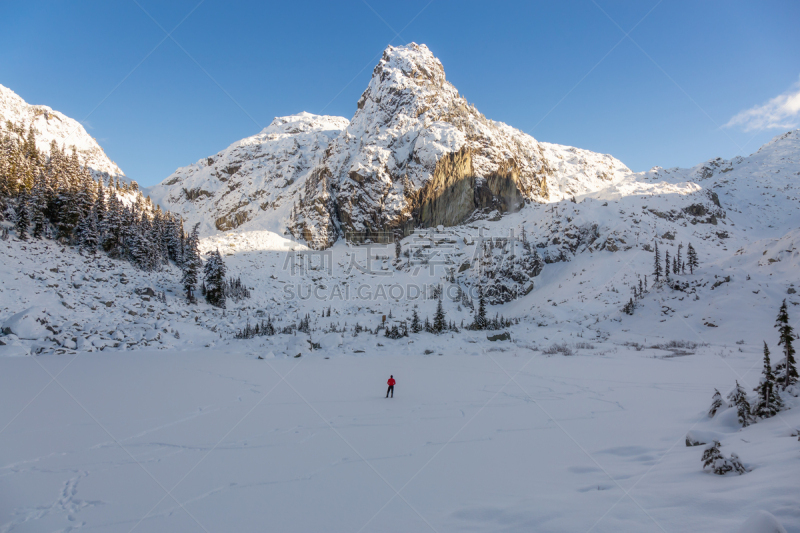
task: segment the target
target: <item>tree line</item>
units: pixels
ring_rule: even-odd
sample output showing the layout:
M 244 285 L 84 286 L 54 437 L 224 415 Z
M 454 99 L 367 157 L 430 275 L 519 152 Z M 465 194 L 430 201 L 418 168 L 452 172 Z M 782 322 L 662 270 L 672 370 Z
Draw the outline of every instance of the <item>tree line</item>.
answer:
M 182 284 L 190 301 L 194 302 L 194 290 L 199 280 L 199 270 L 203 265 L 198 249 L 199 239 L 198 224 L 188 236 L 180 217 L 153 204 L 149 197 L 144 197 L 135 181 L 127 183 L 117 177 L 95 176 L 87 166 L 81 166 L 75 146 L 69 152 L 52 140 L 47 154 L 36 147 L 36 130 L 8 122 L 0 138 L 0 219 L 12 222 L 18 239 L 53 239 L 65 245 L 74 246 L 89 254 L 103 252 L 116 259 L 123 259 L 146 271 L 158 271 L 171 262 L 183 270 Z M 210 304 L 224 308 L 226 296 L 248 297 L 250 292 L 237 281 L 225 279 L 226 268 L 218 251 L 211 253 L 205 265 L 202 292 Z M 8 228 L 4 226 L 2 238 L 8 238 Z

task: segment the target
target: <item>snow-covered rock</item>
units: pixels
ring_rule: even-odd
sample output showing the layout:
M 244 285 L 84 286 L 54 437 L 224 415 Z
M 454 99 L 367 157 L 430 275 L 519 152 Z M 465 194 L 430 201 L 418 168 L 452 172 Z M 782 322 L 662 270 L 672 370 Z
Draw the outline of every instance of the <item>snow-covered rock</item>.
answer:
M 7 335 L 12 334 L 21 339 L 35 340 L 44 337 L 48 332 L 45 326 L 48 320 L 46 308 L 37 306 L 29 308 L 10 317 L 2 325 L 2 334 Z

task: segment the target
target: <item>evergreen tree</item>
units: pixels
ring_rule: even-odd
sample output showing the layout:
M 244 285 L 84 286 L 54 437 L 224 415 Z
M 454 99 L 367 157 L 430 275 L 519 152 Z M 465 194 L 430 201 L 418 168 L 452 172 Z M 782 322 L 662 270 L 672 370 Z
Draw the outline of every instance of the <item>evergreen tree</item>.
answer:
M 658 244 L 656 241 L 655 245 L 654 256 L 654 270 L 653 274 L 655 275 L 656 282 L 659 281 L 662 273 L 662 269 L 659 250 L 658 249 Z
M 666 279 L 669 283 L 670 278 L 670 274 L 671 266 L 669 250 L 668 249 L 665 253 L 665 269 L 664 267 L 665 277 Z
M 438 300 L 436 312 L 434 317 L 434 321 L 433 328 L 436 333 L 442 333 L 447 327 L 447 323 L 445 319 L 445 313 L 443 308 L 443 304 L 441 294 Z
M 395 246 L 395 256 L 398 261 L 401 257 L 402 249 L 401 241 L 401 237 L 399 232 L 395 232 L 394 236 Z
M 27 192 L 22 192 L 19 197 L 15 212 L 16 218 L 15 228 L 16 228 L 18 238 L 21 240 L 26 240 L 28 229 L 30 225 L 30 219 L 28 207 L 28 196 Z
M 673 266 L 673 273 L 677 275 L 680 274 L 680 267 L 682 262 L 681 257 L 681 251 L 683 246 L 682 243 L 679 243 L 677 254 L 674 261 Z
M 633 299 L 634 298 L 631 298 L 628 303 L 627 302 L 623 308 L 623 312 L 629 315 L 633 315 L 634 314 L 635 306 Z
M 710 468 L 713 473 L 719 475 L 724 475 L 729 472 L 734 471 L 741 475 L 747 471 L 736 454 L 732 453 L 730 458 L 725 458 L 719 450 L 721 446 L 720 441 L 714 440 L 713 443 L 706 448 L 701 459 L 703 462 L 703 469 Z
M 687 247 L 687 263 L 690 268 L 690 273 L 693 274 L 693 270 L 699 266 L 698 257 L 696 252 L 694 248 L 690 242 Z
M 93 253 L 95 252 L 98 244 L 97 225 L 97 218 L 96 214 L 93 210 L 88 215 L 82 218 L 77 227 L 77 243 L 82 247 Z
M 422 328 L 418 314 L 415 308 L 412 310 L 411 331 L 414 333 L 418 333 Z
M 225 307 L 225 280 L 226 268 L 218 250 L 210 253 L 204 267 L 204 275 L 205 297 L 207 302 L 212 305 L 224 309 Z
M 760 384 L 755 389 L 758 395 L 756 404 L 753 407 L 753 415 L 764 418 L 768 418 L 775 415 L 782 408 L 782 401 L 776 389 L 775 381 L 770 360 L 770 353 L 766 342 L 764 342 L 764 364 L 762 372 L 762 376 Z
M 198 249 L 199 237 L 199 228 L 200 222 L 195 224 L 189 237 L 186 241 L 185 249 L 183 254 L 184 258 L 182 268 L 183 274 L 181 282 L 186 292 L 187 298 L 190 302 L 194 302 L 194 297 L 193 292 L 198 280 L 198 272 L 201 262 Z
M 715 393 L 712 398 L 712 403 L 708 413 L 709 418 L 713 418 L 718 410 L 722 407 L 723 403 L 721 394 L 715 387 Z
M 95 198 L 94 209 L 96 213 L 98 224 L 101 224 L 106 214 L 107 209 L 105 193 L 105 188 L 103 184 L 102 180 L 100 180 L 97 185 L 97 192 Z
M 30 206 L 32 223 L 32 232 L 34 237 L 38 239 L 42 238 L 44 234 L 46 226 L 46 215 L 48 199 L 46 176 L 41 170 L 34 181 L 34 185 L 32 193 Z
M 750 425 L 751 417 L 751 407 L 747 398 L 747 392 L 741 387 L 737 379 L 735 388 L 728 396 L 729 407 L 735 407 L 737 410 L 738 419 L 744 428 Z
M 724 464 L 724 458 L 719 449 L 721 445 L 719 441 L 715 440 L 705 449 L 702 458 L 704 469 L 709 467 L 716 473 L 718 474 L 716 466 Z
M 121 257 L 123 252 L 123 215 L 122 206 L 116 194 L 111 194 L 108 202 L 106 214 L 100 226 L 100 232 L 103 236 L 101 242 L 103 249 L 113 257 Z
M 480 284 L 478 287 L 479 293 L 479 303 L 478 308 L 475 312 L 473 325 L 473 329 L 479 330 L 483 330 L 487 328 L 486 309 L 485 300 L 482 288 Z
M 784 299 L 779 311 L 775 326 L 779 332 L 779 340 L 778 345 L 783 347 L 784 359 L 782 366 L 783 372 L 782 371 L 783 389 L 785 389 L 798 381 L 798 373 L 794 356 L 795 352 L 793 345 L 794 335 L 792 327 L 789 320 L 786 300 Z

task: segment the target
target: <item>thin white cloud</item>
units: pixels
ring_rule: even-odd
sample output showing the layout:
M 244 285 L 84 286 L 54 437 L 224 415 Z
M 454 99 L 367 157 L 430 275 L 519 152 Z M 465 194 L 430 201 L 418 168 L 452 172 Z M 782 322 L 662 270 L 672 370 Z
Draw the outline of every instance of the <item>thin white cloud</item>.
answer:
M 733 117 L 722 127 L 739 127 L 745 132 L 749 131 L 769 129 L 791 129 L 797 127 L 800 122 L 800 81 L 797 81 L 790 90 L 769 100 L 765 103 L 740 112 Z

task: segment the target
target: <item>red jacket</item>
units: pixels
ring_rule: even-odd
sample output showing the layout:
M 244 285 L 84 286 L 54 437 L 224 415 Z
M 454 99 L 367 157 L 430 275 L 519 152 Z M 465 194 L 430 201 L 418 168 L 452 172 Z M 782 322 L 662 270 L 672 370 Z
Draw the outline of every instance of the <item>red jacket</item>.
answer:
M 396 382 L 393 378 L 390 378 L 387 382 L 388 385 L 390 386 L 394 386 Z

